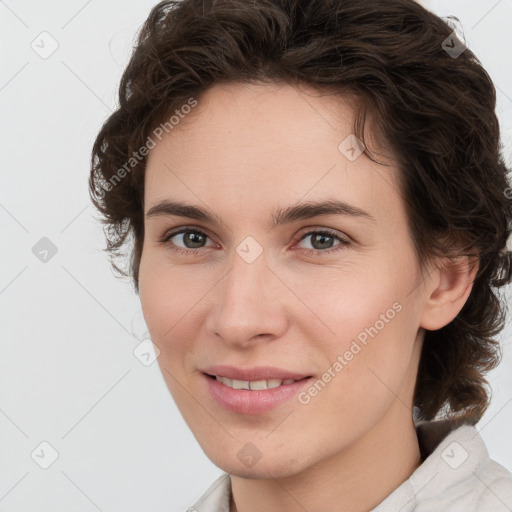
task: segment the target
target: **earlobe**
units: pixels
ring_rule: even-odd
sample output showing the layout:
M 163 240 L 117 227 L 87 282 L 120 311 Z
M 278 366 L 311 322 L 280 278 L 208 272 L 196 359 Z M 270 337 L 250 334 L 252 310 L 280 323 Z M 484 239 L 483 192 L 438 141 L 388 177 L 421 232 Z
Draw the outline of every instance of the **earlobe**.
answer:
M 425 287 L 426 292 L 424 306 L 420 326 L 427 330 L 437 330 L 445 326 L 453 320 L 464 306 L 471 292 L 476 274 L 478 270 L 478 257 L 461 256 L 456 258 L 444 259 L 432 273 L 429 280 L 431 287 Z

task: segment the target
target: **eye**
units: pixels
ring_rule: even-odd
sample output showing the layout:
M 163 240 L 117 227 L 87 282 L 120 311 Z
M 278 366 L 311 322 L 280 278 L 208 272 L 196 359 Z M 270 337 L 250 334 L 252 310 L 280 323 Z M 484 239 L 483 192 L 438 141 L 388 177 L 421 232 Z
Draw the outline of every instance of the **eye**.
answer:
M 177 247 L 172 247 L 178 252 L 184 254 L 192 254 L 196 253 L 195 249 L 202 248 L 207 239 L 209 238 L 207 234 L 202 231 L 190 228 L 183 228 L 177 231 L 166 233 L 159 242 L 165 244 L 170 242 Z M 181 246 L 174 241 L 171 240 L 175 238 L 178 240 L 181 238 L 183 246 Z
M 314 248 L 312 249 L 306 249 L 306 252 L 314 255 L 331 254 L 343 249 L 350 244 L 349 240 L 343 238 L 333 231 L 329 230 L 320 230 L 316 231 L 309 231 L 301 236 L 299 242 L 301 242 L 307 238 L 311 237 L 310 245 Z M 338 241 L 339 243 L 333 246 L 333 241 Z
M 160 240 L 160 244 L 172 244 L 172 249 L 181 254 L 188 255 L 198 255 L 198 249 L 206 247 L 205 243 L 210 237 L 202 231 L 194 228 L 188 228 L 184 227 L 176 231 L 167 232 Z M 302 235 L 299 240 L 299 243 L 311 236 L 310 244 L 313 248 L 306 248 L 305 251 L 308 255 L 312 255 L 316 256 L 324 254 L 331 254 L 345 248 L 350 245 L 350 241 L 340 236 L 336 232 L 329 230 L 319 230 L 315 231 L 310 231 Z M 181 245 L 172 239 L 181 240 Z M 339 243 L 333 246 L 334 241 Z

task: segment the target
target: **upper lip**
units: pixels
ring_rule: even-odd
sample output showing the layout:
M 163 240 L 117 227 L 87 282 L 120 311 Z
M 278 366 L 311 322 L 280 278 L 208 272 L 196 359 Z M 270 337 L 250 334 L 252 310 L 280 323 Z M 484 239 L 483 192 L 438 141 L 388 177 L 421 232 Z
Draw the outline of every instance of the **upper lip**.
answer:
M 238 380 L 253 381 L 259 380 L 278 379 L 282 380 L 289 379 L 298 380 L 310 376 L 310 375 L 275 367 L 265 366 L 261 366 L 249 368 L 239 368 L 228 365 L 216 365 L 202 369 L 201 371 L 206 374 Z

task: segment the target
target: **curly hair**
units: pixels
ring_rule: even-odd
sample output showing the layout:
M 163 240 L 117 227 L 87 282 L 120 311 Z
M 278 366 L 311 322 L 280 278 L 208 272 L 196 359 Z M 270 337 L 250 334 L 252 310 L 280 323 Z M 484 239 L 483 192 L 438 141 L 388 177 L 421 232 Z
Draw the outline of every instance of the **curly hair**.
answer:
M 451 56 L 445 46 L 455 46 L 452 26 L 412 0 L 261 0 L 170 0 L 156 4 L 142 27 L 119 87 L 119 106 L 103 125 L 93 145 L 89 186 L 92 201 L 101 214 L 111 263 L 116 271 L 133 279 L 136 294 L 144 234 L 143 197 L 147 149 L 157 126 L 173 129 L 168 116 L 179 113 L 211 86 L 221 82 L 302 84 L 359 98 L 353 132 L 364 142 L 364 123 L 371 115 L 373 128 L 398 161 L 400 188 L 407 211 L 411 239 L 422 267 L 429 257 L 478 254 L 478 269 L 469 298 L 456 318 L 442 329 L 425 332 L 414 397 L 419 419 L 428 420 L 441 415 L 478 421 L 488 406 L 490 393 L 484 374 L 497 365 L 502 355 L 497 337 L 505 323 L 506 303 L 499 290 L 512 279 L 512 254 L 505 250 L 512 226 L 512 191 L 507 182 L 508 173 L 501 151 L 499 125 L 495 112 L 496 92 L 489 76 L 470 48 Z M 129 269 L 124 271 L 115 263 L 131 237 L 133 241 Z

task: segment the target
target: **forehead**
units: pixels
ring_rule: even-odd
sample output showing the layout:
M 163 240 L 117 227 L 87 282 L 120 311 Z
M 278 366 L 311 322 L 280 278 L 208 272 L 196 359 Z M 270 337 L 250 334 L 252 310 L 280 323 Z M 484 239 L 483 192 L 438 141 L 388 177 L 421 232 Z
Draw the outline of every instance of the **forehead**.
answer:
M 177 132 L 184 137 L 193 132 L 200 134 L 208 133 L 209 138 L 217 142 L 221 139 L 223 146 L 228 146 L 231 139 L 237 146 L 242 140 L 248 145 L 252 139 L 255 145 L 267 142 L 275 144 L 290 142 L 293 136 L 299 145 L 308 139 L 309 143 L 325 135 L 325 130 L 351 130 L 353 122 L 353 109 L 356 100 L 354 96 L 342 96 L 331 91 L 320 91 L 305 85 L 297 87 L 282 83 L 273 84 L 232 82 L 218 84 L 204 91 L 197 99 L 198 103 L 188 115 L 182 116 L 179 125 L 173 129 L 173 133 Z
M 352 98 L 306 88 L 299 89 L 285 84 L 249 84 L 232 83 L 215 85 L 197 99 L 197 105 L 150 151 L 146 169 L 145 203 L 147 212 L 155 203 L 168 197 L 184 197 L 198 205 L 199 199 L 213 210 L 221 210 L 223 206 L 255 212 L 278 203 L 284 205 L 303 200 L 336 198 L 352 204 L 370 202 L 373 195 L 374 208 L 379 206 L 374 197 L 380 196 L 380 203 L 384 205 L 393 200 L 389 195 L 397 194 L 394 167 L 382 167 L 372 162 L 363 154 L 354 160 L 347 159 L 345 140 L 353 135 L 354 103 Z M 365 143 L 373 140 L 370 128 L 365 135 Z

